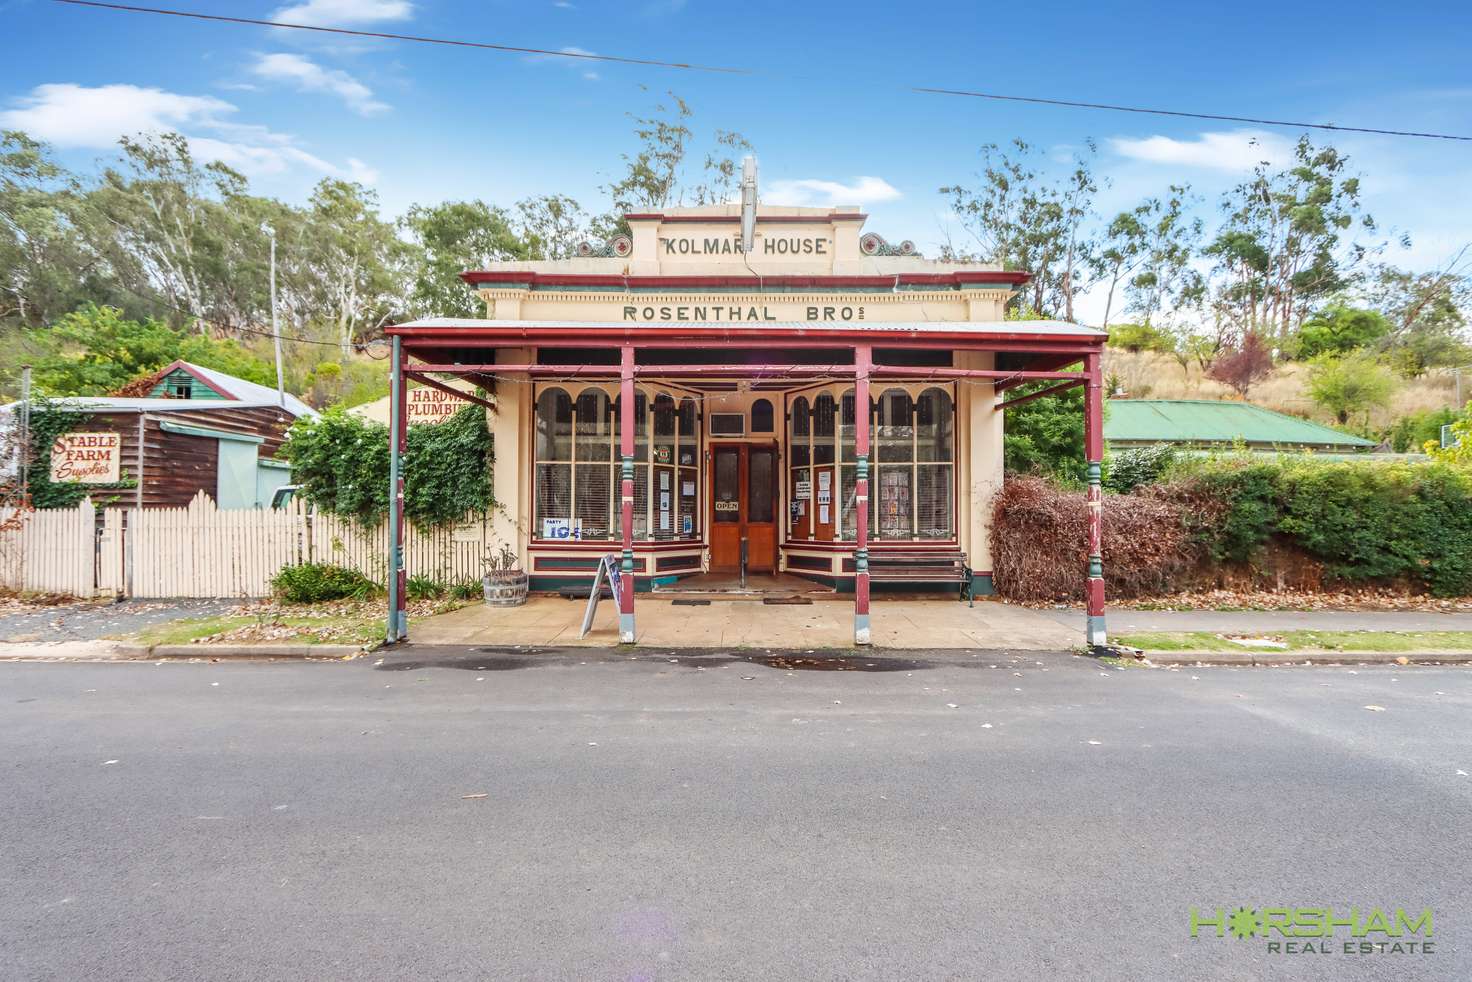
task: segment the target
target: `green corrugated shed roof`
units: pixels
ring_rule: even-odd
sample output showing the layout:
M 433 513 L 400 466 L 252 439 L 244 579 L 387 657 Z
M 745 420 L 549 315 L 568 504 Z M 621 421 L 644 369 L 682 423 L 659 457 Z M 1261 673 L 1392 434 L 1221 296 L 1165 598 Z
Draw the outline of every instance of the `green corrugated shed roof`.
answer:
M 1110 401 L 1104 427 L 1105 442 L 1126 445 L 1168 443 L 1196 446 L 1228 446 L 1240 439 L 1251 447 L 1306 447 L 1349 450 L 1373 447 L 1375 443 L 1315 423 L 1247 403 L 1215 400 L 1177 400 L 1118 399 Z

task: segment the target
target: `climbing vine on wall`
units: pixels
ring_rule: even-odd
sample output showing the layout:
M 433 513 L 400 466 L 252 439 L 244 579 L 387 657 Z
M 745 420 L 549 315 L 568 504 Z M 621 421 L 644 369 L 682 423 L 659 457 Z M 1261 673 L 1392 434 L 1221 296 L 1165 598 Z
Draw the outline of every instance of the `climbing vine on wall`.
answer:
M 31 402 L 27 478 L 31 506 L 38 509 L 72 508 L 89 495 L 95 504 L 100 505 L 115 498 L 118 492 L 136 487 L 136 480 L 127 476 L 127 462 L 123 460 L 120 472 L 124 479 L 108 484 L 89 484 L 74 482 L 54 482 L 50 479 L 51 467 L 51 449 L 54 442 L 62 434 L 86 429 L 92 415 L 66 409 L 49 400 L 39 399 Z M 20 427 L 20 410 L 17 406 L 13 432 L 19 441 Z
M 354 416 L 337 407 L 314 419 L 302 419 L 292 426 L 283 453 L 292 465 L 292 481 L 301 485 L 303 495 L 319 509 L 354 519 L 365 525 L 376 525 L 387 515 L 389 504 L 389 427 Z M 443 526 L 459 522 L 469 513 L 490 511 L 493 504 L 491 483 L 494 454 L 484 408 L 470 405 L 442 424 L 410 427 L 404 452 L 406 517 L 420 527 Z

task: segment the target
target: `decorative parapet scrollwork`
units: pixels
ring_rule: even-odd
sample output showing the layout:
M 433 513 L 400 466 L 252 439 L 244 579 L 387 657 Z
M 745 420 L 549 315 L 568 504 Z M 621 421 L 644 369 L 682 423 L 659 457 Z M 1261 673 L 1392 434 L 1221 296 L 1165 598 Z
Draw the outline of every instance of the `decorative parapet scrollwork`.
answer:
M 577 256 L 585 258 L 606 257 L 617 258 L 626 258 L 632 253 L 632 241 L 629 236 L 620 234 L 614 236 L 604 243 L 597 245 L 586 241 L 579 244 L 577 248 Z
M 870 256 L 915 256 L 919 255 L 912 240 L 903 240 L 897 245 L 891 245 L 881 236 L 873 232 L 862 235 L 859 243 L 862 254 Z

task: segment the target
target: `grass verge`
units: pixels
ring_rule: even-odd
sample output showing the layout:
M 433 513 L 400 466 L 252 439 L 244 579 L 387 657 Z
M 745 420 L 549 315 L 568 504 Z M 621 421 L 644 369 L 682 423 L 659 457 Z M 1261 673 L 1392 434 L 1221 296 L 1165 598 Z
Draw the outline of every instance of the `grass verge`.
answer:
M 211 644 L 339 644 L 370 645 L 383 639 L 386 627 L 385 603 L 379 600 L 364 602 L 345 601 L 317 604 L 262 603 L 242 605 L 228 614 L 201 618 L 184 618 L 153 625 L 125 638 L 146 645 Z M 410 621 L 465 606 L 465 602 L 446 599 L 427 601 L 412 601 L 407 605 Z
M 1221 651 L 1270 653 L 1276 651 L 1357 651 L 1393 653 L 1441 651 L 1472 651 L 1472 631 L 1423 632 L 1345 631 L 1291 631 L 1278 634 L 1255 636 L 1190 632 L 1170 633 L 1164 632 L 1131 634 L 1112 638 L 1116 643 L 1149 651 Z M 1237 643 L 1236 639 L 1259 638 L 1283 643 L 1287 647 L 1263 646 Z

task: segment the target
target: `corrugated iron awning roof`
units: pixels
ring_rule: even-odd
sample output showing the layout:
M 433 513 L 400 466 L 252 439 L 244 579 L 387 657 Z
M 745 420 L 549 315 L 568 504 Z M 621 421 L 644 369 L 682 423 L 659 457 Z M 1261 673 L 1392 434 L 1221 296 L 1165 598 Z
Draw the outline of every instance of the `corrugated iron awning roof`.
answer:
M 1254 445 L 1365 448 L 1375 446 L 1374 442 L 1309 421 L 1247 403 L 1216 400 L 1174 400 L 1118 399 L 1110 401 L 1104 427 L 1105 440 L 1112 443 L 1167 443 L 1228 445 L 1238 440 Z

